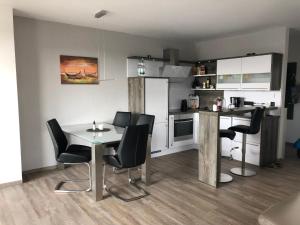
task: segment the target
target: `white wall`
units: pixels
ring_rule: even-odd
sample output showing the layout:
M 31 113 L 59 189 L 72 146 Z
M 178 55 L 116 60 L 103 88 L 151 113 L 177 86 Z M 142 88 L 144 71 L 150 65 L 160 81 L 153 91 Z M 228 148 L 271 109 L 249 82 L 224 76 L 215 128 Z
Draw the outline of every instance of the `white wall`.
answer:
M 15 17 L 15 31 L 16 51 L 18 84 L 20 108 L 20 116 L 23 170 L 29 170 L 54 165 L 55 161 L 52 144 L 44 122 L 55 117 L 62 124 L 88 123 L 94 120 L 99 121 L 111 121 L 116 111 L 128 109 L 128 93 L 126 73 L 126 56 L 151 54 L 154 57 L 162 57 L 163 48 L 173 47 L 178 48 L 182 59 L 191 59 L 195 54 L 193 45 L 134 36 L 121 33 L 105 31 L 62 24 Z M 100 79 L 115 79 L 106 81 L 101 81 L 99 85 L 60 85 L 59 58 L 60 54 L 82 56 L 99 57 Z
M 14 36 L 13 17 L 13 11 L 11 7 L 0 5 L 0 69 L 1 73 L 0 78 L 0 101 L 2 106 L 0 112 L 0 122 L 1 126 L 0 131 L 1 153 L 0 162 L 0 184 L 22 180 L 21 159 L 20 143 L 19 124 L 18 98 L 17 91 L 15 56 Z
M 281 106 L 283 102 L 284 95 L 280 94 L 285 92 L 286 68 L 287 59 L 288 51 L 288 29 L 284 27 L 277 27 L 259 31 L 228 37 L 204 41 L 200 41 L 196 43 L 197 49 L 197 54 L 199 59 L 210 59 L 217 58 L 230 57 L 244 55 L 248 53 L 260 53 L 275 52 L 284 54 L 283 64 L 282 83 L 282 90 L 280 91 L 264 92 L 266 91 L 243 91 L 243 94 L 239 91 L 225 91 L 224 95 L 227 101 L 225 102 L 229 102 L 229 96 L 238 96 L 245 97 L 246 100 L 258 102 L 267 102 L 274 101 L 277 106 Z
M 300 82 L 300 31 L 291 29 L 290 31 L 289 40 L 289 47 L 288 62 L 297 62 L 297 68 L 296 81 L 299 86 Z M 287 125 L 288 129 L 287 130 L 286 141 L 291 143 L 295 142 L 299 137 L 300 139 L 300 105 L 299 103 L 294 105 L 294 116 L 293 120 L 287 120 Z

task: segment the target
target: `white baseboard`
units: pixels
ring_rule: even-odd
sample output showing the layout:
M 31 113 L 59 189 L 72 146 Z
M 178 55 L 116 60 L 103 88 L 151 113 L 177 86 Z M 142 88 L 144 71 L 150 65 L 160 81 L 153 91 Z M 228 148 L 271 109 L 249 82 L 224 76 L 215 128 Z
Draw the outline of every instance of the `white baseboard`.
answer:
M 17 180 L 19 181 L 14 181 L 6 183 L 4 183 L 0 184 L 0 189 L 1 189 L 12 186 L 21 184 L 24 182 L 21 180 Z
M 151 154 L 151 158 L 154 158 L 162 156 L 171 154 L 180 152 L 198 148 L 197 145 L 193 144 L 191 145 L 189 145 L 177 147 L 171 148 L 158 152 Z

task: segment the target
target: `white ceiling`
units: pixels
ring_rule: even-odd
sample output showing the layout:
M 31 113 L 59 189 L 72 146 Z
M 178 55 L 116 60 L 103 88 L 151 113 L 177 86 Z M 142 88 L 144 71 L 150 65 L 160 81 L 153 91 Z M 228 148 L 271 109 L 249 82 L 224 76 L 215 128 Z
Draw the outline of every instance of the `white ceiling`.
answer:
M 222 36 L 275 26 L 286 26 L 294 28 L 300 28 L 300 0 L 0 0 L 0 3 L 9 4 L 13 6 L 15 10 L 15 15 L 45 20 L 110 30 L 158 38 L 169 39 L 175 39 L 196 40 Z M 94 19 L 94 14 L 103 9 L 109 11 L 108 15 L 99 20 Z

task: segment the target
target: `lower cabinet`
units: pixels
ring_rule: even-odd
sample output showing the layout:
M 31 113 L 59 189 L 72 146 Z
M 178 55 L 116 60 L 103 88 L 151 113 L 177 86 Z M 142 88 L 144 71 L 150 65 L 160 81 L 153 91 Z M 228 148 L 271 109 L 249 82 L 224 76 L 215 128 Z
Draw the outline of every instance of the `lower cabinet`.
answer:
M 153 129 L 153 133 L 151 143 L 151 152 L 156 152 L 163 151 L 167 149 L 168 149 L 168 123 L 155 123 Z
M 247 163 L 259 166 L 260 164 L 260 145 L 246 144 L 246 152 L 245 159 L 246 163 Z M 231 153 L 232 158 L 235 160 L 241 161 L 242 159 L 242 143 L 240 142 L 232 141 L 232 147 L 234 148 Z
M 222 138 L 221 141 L 221 152 L 222 156 L 232 157 L 235 160 L 241 161 L 242 159 L 242 134 L 237 132 L 236 135 L 235 139 L 233 141 L 227 138 Z M 258 134 L 252 135 L 247 135 L 246 144 L 246 154 L 245 158 L 246 162 L 255 165 L 259 166 L 260 164 L 260 149 L 261 133 L 259 132 Z M 220 129 L 227 129 L 232 126 L 239 125 L 250 125 L 250 119 L 245 118 L 231 117 L 220 117 Z M 232 151 L 230 150 L 233 149 Z
M 220 143 L 221 148 L 221 152 L 222 156 L 226 156 L 229 157 L 230 155 L 230 151 L 232 147 L 232 140 L 231 140 L 227 138 L 221 138 Z M 226 117 L 222 116 L 221 118 L 220 116 L 220 129 L 229 129 L 227 128 L 231 127 L 232 121 L 232 117 Z

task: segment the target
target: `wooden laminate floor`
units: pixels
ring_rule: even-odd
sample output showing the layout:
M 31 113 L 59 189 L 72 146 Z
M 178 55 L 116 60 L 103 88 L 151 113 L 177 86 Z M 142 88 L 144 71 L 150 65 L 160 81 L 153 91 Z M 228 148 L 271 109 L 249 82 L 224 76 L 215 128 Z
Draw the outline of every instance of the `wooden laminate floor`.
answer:
M 283 168 L 270 168 L 258 169 L 258 176 L 247 178 L 234 176 L 235 181 L 215 189 L 197 181 L 197 152 L 192 150 L 180 153 L 153 159 L 152 174 L 153 184 L 146 189 L 152 194 L 143 199 L 128 203 L 109 197 L 102 201 L 96 203 L 90 198 L 90 193 L 68 194 L 56 194 L 52 191 L 56 183 L 63 178 L 82 177 L 88 175 L 85 167 L 79 166 L 68 168 L 64 170 L 49 171 L 26 175 L 24 184 L 4 188 L 0 190 L 0 225 L 44 225 L 48 224 L 65 225 L 75 225 L 117 224 L 121 225 L 148 224 L 154 225 L 161 224 L 175 225 L 179 224 L 240 225 L 257 225 L 257 217 L 263 210 L 300 190 L 300 160 L 292 156 L 283 161 Z M 126 185 L 126 174 L 114 175 L 109 168 L 106 175 L 110 178 L 108 183 L 122 186 Z M 233 161 L 223 160 L 222 165 L 224 171 L 227 171 L 238 163 Z M 120 188 L 119 191 L 126 194 L 124 189 Z

